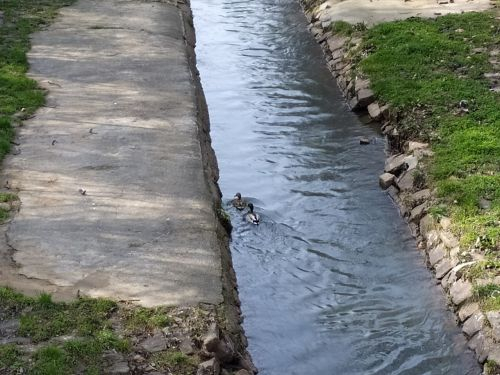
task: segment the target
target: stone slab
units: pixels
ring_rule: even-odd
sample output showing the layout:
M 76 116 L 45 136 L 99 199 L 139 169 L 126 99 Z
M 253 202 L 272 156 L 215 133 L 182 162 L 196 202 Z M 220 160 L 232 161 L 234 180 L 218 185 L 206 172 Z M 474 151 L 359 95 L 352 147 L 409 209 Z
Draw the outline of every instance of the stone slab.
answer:
M 205 302 L 222 303 L 220 249 L 216 233 L 213 200 L 206 182 L 200 144 L 194 81 L 189 67 L 180 9 L 166 2 L 119 1 L 101 0 L 82 0 L 70 7 L 63 8 L 57 21 L 45 30 L 33 35 L 30 55 L 30 75 L 48 90 L 47 104 L 19 130 L 20 155 L 11 155 L 6 159 L 2 180 L 18 191 L 23 205 L 7 231 L 8 245 L 14 250 L 15 271 L 2 271 L 2 280 L 7 283 L 8 272 L 19 274 L 55 290 L 61 289 L 90 296 L 130 300 L 148 306 Z

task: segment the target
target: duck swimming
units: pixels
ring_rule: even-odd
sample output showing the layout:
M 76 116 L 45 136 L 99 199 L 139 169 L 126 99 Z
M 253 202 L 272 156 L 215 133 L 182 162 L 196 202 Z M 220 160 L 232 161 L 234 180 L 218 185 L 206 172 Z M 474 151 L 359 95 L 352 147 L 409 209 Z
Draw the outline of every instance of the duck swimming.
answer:
M 246 201 L 242 199 L 240 192 L 236 193 L 231 203 L 232 203 L 233 206 L 239 210 L 243 210 L 247 205 Z
M 250 223 L 257 225 L 259 224 L 260 220 L 260 216 L 256 213 L 254 211 L 254 207 L 252 203 L 249 203 L 248 206 L 249 210 L 247 214 L 246 215 L 246 220 Z

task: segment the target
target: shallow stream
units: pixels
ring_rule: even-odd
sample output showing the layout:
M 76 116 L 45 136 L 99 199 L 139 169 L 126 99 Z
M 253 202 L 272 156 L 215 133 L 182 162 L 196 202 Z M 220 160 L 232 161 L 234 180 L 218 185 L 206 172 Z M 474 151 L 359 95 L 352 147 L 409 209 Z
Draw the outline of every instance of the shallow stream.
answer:
M 213 144 L 220 167 L 220 185 L 226 202 L 238 191 L 251 200 L 262 217 L 262 225 L 254 226 L 243 221 L 241 212 L 229 207 L 234 227 L 231 246 L 250 351 L 262 375 L 441 374 L 479 374 L 480 370 L 446 305 L 445 298 L 424 263 L 407 228 L 390 199 L 376 184 L 385 159 L 385 144 L 377 129 L 363 123 L 350 112 L 325 65 L 321 50 L 307 30 L 307 23 L 296 0 L 192 0 L 195 19 L 198 64 L 211 118 Z M 358 144 L 361 135 L 372 139 L 372 144 L 365 146 Z

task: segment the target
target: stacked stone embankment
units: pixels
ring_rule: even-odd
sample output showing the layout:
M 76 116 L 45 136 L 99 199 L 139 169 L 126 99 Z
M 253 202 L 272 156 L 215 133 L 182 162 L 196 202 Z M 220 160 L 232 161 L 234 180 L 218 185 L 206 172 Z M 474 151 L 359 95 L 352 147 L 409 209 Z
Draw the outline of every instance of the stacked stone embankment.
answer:
M 327 65 L 351 109 L 363 116 L 380 123 L 382 133 L 387 136 L 391 154 L 386 160 L 383 173 L 379 176 L 379 183 L 382 189 L 386 190 L 398 207 L 402 216 L 406 219 L 419 248 L 424 254 L 436 278 L 449 298 L 450 307 L 456 313 L 457 321 L 468 341 L 469 348 L 475 352 L 479 362 L 491 361 L 500 364 L 500 312 L 494 311 L 483 312 L 473 293 L 473 285 L 467 275 L 467 271 L 475 264 L 484 260 L 484 254 L 460 248 L 459 239 L 451 231 L 451 221 L 446 216 L 436 220 L 428 211 L 436 197 L 436 192 L 427 187 L 422 173 L 426 168 L 426 163 L 433 153 L 429 144 L 401 137 L 398 127 L 397 117 L 386 103 L 379 102 L 370 87 L 370 80 L 356 69 L 356 63 L 351 57 L 357 54 L 362 39 L 333 33 L 331 26 L 333 19 L 326 14 L 335 15 L 342 19 L 342 12 L 334 8 L 339 1 L 328 1 L 311 9 L 305 0 L 302 4 L 309 23 L 309 29 L 323 50 Z M 498 72 L 493 72 L 484 77 L 491 81 L 493 91 L 498 90 Z M 500 276 L 493 279 L 475 280 L 475 285 L 500 284 Z M 498 68 L 498 50 L 490 51 L 492 64 Z M 355 18 L 355 22 L 364 22 L 363 18 Z M 404 18 L 400 14 L 397 18 Z

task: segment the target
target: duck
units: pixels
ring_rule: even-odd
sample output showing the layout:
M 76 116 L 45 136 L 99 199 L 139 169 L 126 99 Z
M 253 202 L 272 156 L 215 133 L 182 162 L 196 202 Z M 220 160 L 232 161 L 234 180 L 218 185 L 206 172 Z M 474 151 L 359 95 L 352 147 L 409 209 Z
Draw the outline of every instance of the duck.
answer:
M 239 210 L 243 210 L 247 205 L 246 201 L 242 199 L 240 192 L 236 193 L 231 203 L 235 208 Z
M 249 210 L 246 215 L 246 220 L 250 223 L 257 225 L 260 223 L 260 216 L 256 213 L 254 211 L 254 207 L 252 203 L 248 203 L 248 206 Z

